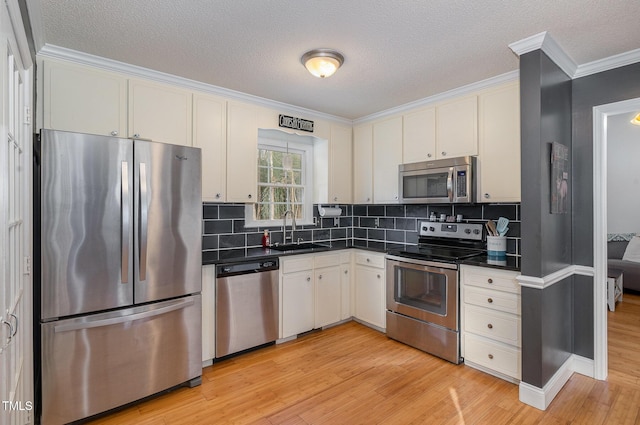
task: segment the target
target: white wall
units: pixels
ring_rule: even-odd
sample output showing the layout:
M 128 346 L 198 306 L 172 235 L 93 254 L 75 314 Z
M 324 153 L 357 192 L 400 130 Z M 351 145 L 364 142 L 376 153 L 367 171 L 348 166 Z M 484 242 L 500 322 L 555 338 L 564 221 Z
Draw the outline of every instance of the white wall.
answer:
M 637 112 L 610 116 L 607 125 L 607 204 L 607 233 L 640 233 L 640 126 L 633 125 L 629 122 Z

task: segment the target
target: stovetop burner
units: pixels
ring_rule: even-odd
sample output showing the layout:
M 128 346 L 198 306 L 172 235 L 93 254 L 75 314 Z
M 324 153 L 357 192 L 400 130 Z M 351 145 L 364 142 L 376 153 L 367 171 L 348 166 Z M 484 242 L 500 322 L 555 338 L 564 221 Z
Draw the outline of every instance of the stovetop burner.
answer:
M 484 254 L 485 250 L 483 235 L 483 228 L 482 224 L 452 223 L 421 222 L 419 244 L 415 246 L 408 246 L 403 249 L 390 253 L 400 256 L 422 260 L 435 260 L 453 263 L 468 258 Z

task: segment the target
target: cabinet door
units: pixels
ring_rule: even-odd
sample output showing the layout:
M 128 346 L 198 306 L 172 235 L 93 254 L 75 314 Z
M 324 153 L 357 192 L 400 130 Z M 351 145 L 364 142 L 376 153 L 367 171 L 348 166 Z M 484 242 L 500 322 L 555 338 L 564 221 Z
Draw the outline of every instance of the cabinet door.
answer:
M 373 179 L 374 203 L 397 203 L 399 191 L 398 180 L 398 167 L 402 161 L 402 117 L 397 117 L 373 124 Z
M 351 302 L 352 298 L 351 293 L 351 267 L 350 263 L 345 263 L 340 265 L 341 281 L 341 320 L 346 320 L 352 316 Z
M 257 125 L 258 115 L 258 110 L 251 106 L 239 103 L 229 102 L 227 106 L 227 193 L 226 198 L 228 202 L 239 202 L 246 203 L 255 202 L 257 191 L 257 149 L 258 129 Z
M 365 204 L 372 203 L 373 199 L 373 127 L 370 123 L 354 127 L 353 168 L 354 203 L 359 204 Z
M 190 91 L 167 85 L 158 84 L 139 80 L 129 80 L 129 137 L 148 139 L 158 142 L 188 146 L 192 146 L 192 95 Z
M 513 83 L 501 88 L 484 93 L 479 96 L 479 114 L 480 118 L 479 133 L 478 182 L 478 202 L 521 202 L 521 168 L 520 145 L 520 110 L 519 83 Z
M 341 295 L 342 291 L 340 270 L 339 266 L 320 268 L 315 270 L 315 327 L 318 328 L 341 321 Z
M 435 108 L 430 108 L 403 115 L 403 156 L 402 163 L 409 163 L 430 160 L 435 158 L 436 146 L 436 118 Z
M 201 94 L 195 94 L 193 104 L 194 111 L 193 136 L 193 146 L 201 148 L 202 162 L 202 201 L 224 202 L 226 191 L 226 101 L 222 98 Z
M 436 106 L 436 139 L 437 145 L 436 158 L 448 158 L 478 154 L 478 133 L 477 96 L 473 95 L 455 100 Z
M 202 267 L 202 355 L 202 361 L 204 362 L 215 358 L 215 265 L 207 265 Z
M 386 310 L 384 285 L 385 283 L 384 270 L 366 266 L 356 265 L 355 268 L 355 317 L 380 328 L 386 328 Z
M 44 92 L 42 101 L 43 107 L 43 128 L 101 135 L 123 136 L 127 135 L 127 82 L 125 78 L 119 75 L 78 66 L 49 61 L 45 61 L 43 65 L 44 73 Z
M 293 336 L 313 329 L 315 320 L 314 309 L 314 295 L 313 272 L 310 270 L 282 275 L 282 338 Z
M 329 173 L 329 203 L 353 203 L 352 188 L 352 132 L 351 128 L 332 125 L 331 129 Z

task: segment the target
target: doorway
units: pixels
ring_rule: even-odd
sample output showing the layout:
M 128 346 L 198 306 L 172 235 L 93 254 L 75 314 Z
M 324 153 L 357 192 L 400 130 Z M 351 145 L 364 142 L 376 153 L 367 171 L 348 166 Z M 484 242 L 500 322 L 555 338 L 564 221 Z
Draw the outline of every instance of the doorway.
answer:
M 594 378 L 601 380 L 606 379 L 608 374 L 608 350 L 606 290 L 607 268 L 607 207 L 608 203 L 607 192 L 607 173 L 608 125 L 610 117 L 635 111 L 640 111 L 640 98 L 628 100 L 594 107 L 593 112 L 593 152 L 594 156 L 593 165 L 593 193 L 594 221 L 593 225 L 594 243 L 594 370 Z

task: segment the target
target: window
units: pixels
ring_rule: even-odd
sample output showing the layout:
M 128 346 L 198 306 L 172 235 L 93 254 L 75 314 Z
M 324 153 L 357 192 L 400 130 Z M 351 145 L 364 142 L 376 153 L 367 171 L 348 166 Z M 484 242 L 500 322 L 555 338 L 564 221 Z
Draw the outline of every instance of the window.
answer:
M 252 227 L 281 225 L 285 212 L 290 211 L 294 214 L 297 224 L 311 224 L 313 220 L 312 200 L 313 196 L 313 138 L 286 133 L 276 130 L 259 130 L 258 149 L 258 191 L 257 203 L 246 206 L 246 226 Z

